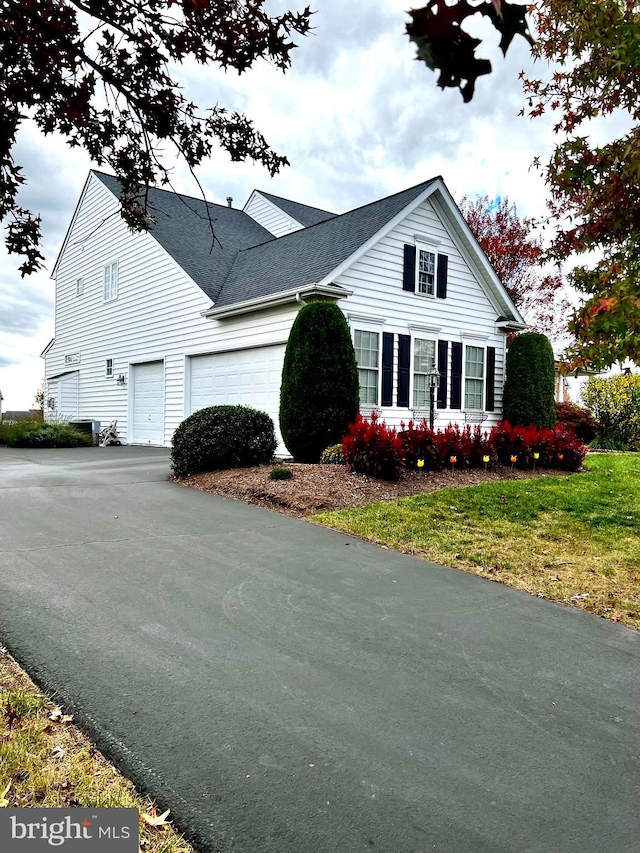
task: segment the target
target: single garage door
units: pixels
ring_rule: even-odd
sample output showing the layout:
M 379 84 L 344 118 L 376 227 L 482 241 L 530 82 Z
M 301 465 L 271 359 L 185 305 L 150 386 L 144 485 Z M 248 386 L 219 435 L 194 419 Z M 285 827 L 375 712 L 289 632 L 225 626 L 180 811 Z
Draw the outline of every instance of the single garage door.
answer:
M 285 349 L 285 344 L 192 357 L 190 375 L 190 408 L 193 412 L 210 405 L 233 404 L 246 405 L 268 413 L 274 421 L 279 442 L 281 442 L 278 426 L 278 415 L 281 378 Z
M 133 380 L 132 385 L 133 396 L 131 432 L 130 442 L 162 445 L 164 437 L 164 361 L 158 361 L 132 365 Z

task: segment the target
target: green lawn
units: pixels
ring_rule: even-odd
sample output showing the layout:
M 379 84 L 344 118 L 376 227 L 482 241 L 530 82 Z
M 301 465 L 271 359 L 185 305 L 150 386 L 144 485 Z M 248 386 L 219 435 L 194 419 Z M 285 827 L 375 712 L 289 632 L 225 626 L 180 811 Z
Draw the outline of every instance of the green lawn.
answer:
M 312 520 L 395 549 L 492 578 L 503 583 L 579 607 L 635 627 L 640 627 L 640 454 L 589 454 L 585 461 L 586 472 L 568 476 L 490 483 L 472 487 L 450 488 L 427 494 L 361 508 L 314 515 Z

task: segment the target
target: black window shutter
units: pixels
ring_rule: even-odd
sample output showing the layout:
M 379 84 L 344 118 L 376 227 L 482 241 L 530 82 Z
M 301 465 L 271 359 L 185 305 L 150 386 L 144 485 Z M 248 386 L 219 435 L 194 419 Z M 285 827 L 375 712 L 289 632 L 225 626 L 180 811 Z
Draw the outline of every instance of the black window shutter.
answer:
M 409 407 L 409 381 L 410 359 L 410 346 L 411 338 L 407 335 L 398 335 L 399 347 L 398 378 L 397 407 Z
M 390 333 L 383 333 L 382 366 L 382 406 L 392 406 L 393 364 L 393 348 L 394 336 Z
M 404 244 L 404 267 L 403 290 L 415 292 L 415 273 L 416 251 L 416 247 L 412 245 Z
M 462 343 L 452 342 L 451 390 L 450 409 L 462 409 Z
M 486 368 L 486 400 L 485 407 L 487 411 L 492 412 L 495 408 L 495 359 L 496 351 L 495 347 L 487 347 Z
M 446 408 L 447 396 L 448 342 L 440 340 L 438 343 L 437 368 L 440 374 L 439 383 L 437 393 L 437 406 L 440 410 Z
M 439 254 L 437 261 L 437 298 L 446 298 L 447 294 L 448 262 L 448 256 L 446 255 Z

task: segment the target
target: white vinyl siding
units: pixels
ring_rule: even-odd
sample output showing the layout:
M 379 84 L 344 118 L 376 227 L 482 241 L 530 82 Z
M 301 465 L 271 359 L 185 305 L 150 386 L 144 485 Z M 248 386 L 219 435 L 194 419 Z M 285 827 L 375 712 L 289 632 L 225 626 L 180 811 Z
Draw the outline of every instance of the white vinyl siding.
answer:
M 381 416 L 390 425 L 399 427 L 401 421 L 407 422 L 407 407 L 397 407 L 398 371 L 398 335 L 410 335 L 412 339 L 411 375 L 414 367 L 413 345 L 415 338 L 427 338 L 447 342 L 446 383 L 446 400 L 449 405 L 451 397 L 453 343 L 462 341 L 466 332 L 482 337 L 482 346 L 496 347 L 495 411 L 490 412 L 482 424 L 483 429 L 491 428 L 501 418 L 506 335 L 496 329 L 496 318 L 504 312 L 492 302 L 480 283 L 479 275 L 468 261 L 452 228 L 441 220 L 439 201 L 429 198 L 397 224 L 334 280 L 335 284 L 352 290 L 353 294 L 338 303 L 349 319 L 352 328 L 363 328 L 359 317 L 385 318 L 381 330 L 394 335 L 393 386 L 393 406 L 383 406 Z M 430 298 L 403 290 L 404 245 L 421 245 L 436 253 L 436 280 L 438 254 L 448 255 L 448 283 L 446 299 Z M 449 409 L 437 408 L 437 427 L 443 427 L 450 422 L 464 426 L 464 409 Z M 420 241 L 415 235 L 428 237 L 434 242 Z M 408 401 L 413 404 L 413 387 Z M 465 400 L 463 384 L 461 404 Z M 427 405 L 417 411 L 426 411 Z
M 132 234 L 117 213 L 119 203 L 99 179 L 91 175 L 56 270 L 56 339 L 46 354 L 46 377 L 53 377 L 66 370 L 64 354 L 81 352 L 78 417 L 99 420 L 103 426 L 117 419 L 119 436 L 124 443 L 131 442 L 133 369 L 138 363 L 164 360 L 164 433 L 162 444 L 169 446 L 176 427 L 190 412 L 188 396 L 188 365 L 191 356 L 270 344 L 285 345 L 300 305 L 293 304 L 221 321 L 204 318 L 200 313 L 211 308 L 213 303 L 148 233 Z M 117 258 L 119 263 L 119 297 L 112 302 L 103 302 L 103 269 Z M 124 384 L 105 379 L 106 352 L 113 359 L 114 377 L 121 374 L 127 378 Z M 76 279 L 83 275 L 86 285 L 82 300 L 75 297 Z
M 355 330 L 354 337 L 354 346 L 358 368 L 360 401 L 360 405 L 378 405 L 379 373 L 379 334 L 375 332 Z
M 119 278 L 118 262 L 114 262 L 106 265 L 103 271 L 103 298 L 105 302 L 111 301 L 118 298 Z
M 418 258 L 417 271 L 417 282 L 416 291 L 424 295 L 434 296 L 435 292 L 436 262 L 436 253 L 419 247 L 417 249 Z
M 484 348 L 467 345 L 465 348 L 465 373 L 464 396 L 464 410 L 482 410 L 484 397 L 484 368 L 485 352 Z
M 422 409 L 426 407 L 430 404 L 430 393 L 427 374 L 435 365 L 436 351 L 435 341 L 416 338 L 413 341 L 413 407 L 417 409 Z
M 254 191 L 243 210 L 264 228 L 276 237 L 301 229 L 302 225 L 266 198 L 258 191 Z

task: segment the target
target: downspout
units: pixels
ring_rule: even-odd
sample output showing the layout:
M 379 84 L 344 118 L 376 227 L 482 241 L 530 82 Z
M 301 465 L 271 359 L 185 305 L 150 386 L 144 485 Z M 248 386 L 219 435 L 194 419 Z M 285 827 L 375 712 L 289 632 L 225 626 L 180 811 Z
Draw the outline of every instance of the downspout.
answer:
M 296 302 L 297 302 L 302 306 L 306 306 L 308 303 L 301 297 L 300 292 L 297 292 L 295 296 Z

